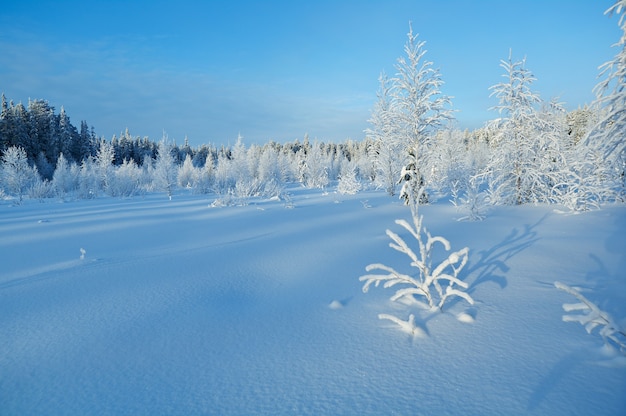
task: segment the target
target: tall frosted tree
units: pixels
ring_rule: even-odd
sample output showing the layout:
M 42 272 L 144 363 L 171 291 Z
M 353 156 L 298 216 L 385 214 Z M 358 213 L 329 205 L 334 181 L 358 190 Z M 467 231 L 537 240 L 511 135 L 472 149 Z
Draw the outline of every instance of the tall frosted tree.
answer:
M 626 134 L 626 14 L 626 0 L 619 0 L 604 13 L 610 15 L 619 14 L 618 24 L 622 30 L 622 34 L 619 40 L 614 46 L 619 50 L 614 58 L 600 67 L 602 80 L 595 88 L 597 98 L 595 103 L 603 109 L 603 113 L 606 114 L 592 130 L 585 141 L 586 145 L 602 156 L 607 166 L 598 168 L 606 169 L 606 173 L 614 180 L 622 198 L 626 197 L 626 142 L 624 138 Z
M 493 127 L 498 133 L 493 143 L 495 147 L 492 160 L 490 163 L 492 195 L 493 202 L 521 204 L 528 201 L 527 193 L 529 186 L 528 181 L 532 172 L 528 164 L 532 162 L 537 156 L 537 149 L 533 142 L 536 134 L 535 127 L 537 119 L 537 107 L 541 102 L 540 96 L 531 89 L 531 85 L 536 79 L 526 67 L 526 60 L 514 61 L 510 53 L 508 60 L 502 60 L 500 65 L 504 70 L 504 81 L 489 88 L 492 90 L 491 96 L 495 96 L 498 100 L 498 105 L 493 107 L 502 116 L 493 122 Z
M 376 180 L 386 191 L 391 196 L 395 195 L 397 182 L 400 176 L 401 168 L 405 161 L 405 150 L 406 146 L 400 141 L 399 135 L 395 133 L 397 126 L 394 119 L 393 102 L 391 98 L 391 83 L 384 71 L 379 78 L 380 87 L 377 93 L 377 101 L 368 122 L 373 126 L 365 131 L 369 138 L 373 141 L 369 150 L 374 161 L 376 169 Z
M 451 103 L 450 98 L 441 92 L 441 88 L 444 83 L 438 69 L 434 68 L 433 63 L 425 59 L 425 41 L 418 41 L 418 35 L 413 33 L 411 25 L 404 49 L 406 56 L 399 58 L 396 65 L 397 75 L 392 79 L 393 86 L 391 93 L 394 104 L 394 112 L 400 141 L 406 147 L 408 158 L 406 165 L 411 167 L 410 179 L 407 185 L 417 188 L 425 186 L 425 171 L 427 171 L 430 142 L 434 134 L 452 118 Z
M 434 68 L 433 63 L 425 59 L 425 41 L 419 41 L 410 24 L 404 51 L 406 56 L 400 57 L 395 65 L 396 75 L 389 81 L 390 85 L 387 89 L 386 80 L 382 77 L 378 103 L 372 116 L 373 131 L 380 141 L 385 141 L 387 148 L 381 145 L 381 162 L 390 156 L 388 152 L 393 152 L 397 148 L 404 159 L 399 166 L 393 166 L 390 174 L 400 170 L 400 179 L 404 177 L 405 182 L 401 196 L 406 199 L 408 190 L 413 189 L 410 193 L 417 194 L 417 189 L 425 186 L 425 173 L 428 169 L 428 157 L 431 137 L 452 117 L 450 98 L 441 92 L 443 81 L 438 69 Z

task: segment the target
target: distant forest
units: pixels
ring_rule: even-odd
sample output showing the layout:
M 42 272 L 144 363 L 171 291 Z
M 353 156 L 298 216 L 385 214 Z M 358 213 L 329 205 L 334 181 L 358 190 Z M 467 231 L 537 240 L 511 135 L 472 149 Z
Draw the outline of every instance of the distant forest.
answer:
M 133 136 L 127 129 L 118 136 L 114 135 L 110 140 L 96 134 L 95 129 L 83 120 L 78 128 L 71 123 L 70 118 L 62 106 L 58 115 L 48 101 L 40 99 L 30 100 L 27 106 L 9 100 L 2 94 L 2 109 L 0 113 L 0 157 L 12 146 L 24 149 L 30 164 L 37 167 L 39 173 L 43 179 L 51 180 L 60 154 L 70 163 L 81 164 L 84 160 L 96 157 L 102 143 L 110 143 L 114 153 L 113 166 L 120 166 L 126 161 L 131 161 L 141 167 L 146 160 L 156 160 L 158 151 L 159 140 L 154 140 L 147 137 Z M 217 147 L 209 143 L 192 148 L 185 139 L 182 145 L 171 142 L 169 148 L 176 164 L 182 165 L 187 156 L 191 157 L 194 166 L 203 168 L 208 154 L 217 162 L 218 154 L 230 155 L 230 147 L 222 146 Z M 296 138 L 293 143 L 282 144 L 270 141 L 267 145 L 294 153 L 310 147 L 310 140 L 305 133 L 302 143 Z M 328 152 L 340 152 L 349 157 L 354 150 L 354 142 L 341 144 L 327 143 Z

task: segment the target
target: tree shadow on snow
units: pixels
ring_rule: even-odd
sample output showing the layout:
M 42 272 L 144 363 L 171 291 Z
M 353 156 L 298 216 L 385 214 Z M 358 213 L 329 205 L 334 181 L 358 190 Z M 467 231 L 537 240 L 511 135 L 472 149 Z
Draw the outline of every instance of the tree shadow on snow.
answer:
M 618 322 L 622 319 L 626 317 L 626 274 L 624 266 L 620 265 L 617 269 L 620 275 L 611 272 L 606 266 L 599 256 L 590 252 L 589 256 L 597 266 L 595 269 L 588 272 L 585 277 L 588 287 L 583 289 L 585 297 L 592 301 L 604 311 L 612 315 Z
M 532 225 L 524 225 L 522 230 L 515 228 L 499 243 L 486 250 L 478 251 L 478 260 L 470 259 L 467 269 L 467 276 L 477 275 L 466 292 L 472 294 L 478 286 L 485 283 L 492 282 L 498 285 L 503 289 L 507 286 L 507 280 L 505 275 L 510 269 L 507 262 L 512 258 L 535 243 L 539 239 L 535 230 L 545 219 L 549 215 L 545 214 L 539 221 Z

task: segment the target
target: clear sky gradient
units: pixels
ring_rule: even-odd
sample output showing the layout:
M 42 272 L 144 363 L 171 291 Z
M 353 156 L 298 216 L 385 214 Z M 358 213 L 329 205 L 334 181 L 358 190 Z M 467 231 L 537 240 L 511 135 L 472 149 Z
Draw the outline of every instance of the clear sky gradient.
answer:
M 426 43 L 427 57 L 440 70 L 444 83 L 443 92 L 451 96 L 459 127 L 473 129 L 496 117 L 488 88 L 502 80 L 499 64 L 512 50 L 514 59 L 527 58 L 527 66 L 537 78 L 534 88 L 545 100 L 558 96 L 570 110 L 593 100 L 592 88 L 597 84 L 598 66 L 612 58 L 618 50 L 611 47 L 620 37 L 617 18 L 604 15 L 613 0 L 318 0 L 256 1 L 234 0 L 201 1 L 123 0 L 91 1 L 20 1 L 3 2 L 0 12 L 0 91 L 16 102 L 42 97 L 58 110 L 63 106 L 76 127 L 82 119 L 94 126 L 97 134 L 108 139 L 128 128 L 133 135 L 159 140 L 164 131 L 179 144 L 187 136 L 191 145 L 234 143 L 239 132 L 248 144 L 301 139 L 306 135 L 324 141 L 362 140 L 375 101 L 380 71 L 394 75 L 394 65 L 403 52 L 409 22 Z

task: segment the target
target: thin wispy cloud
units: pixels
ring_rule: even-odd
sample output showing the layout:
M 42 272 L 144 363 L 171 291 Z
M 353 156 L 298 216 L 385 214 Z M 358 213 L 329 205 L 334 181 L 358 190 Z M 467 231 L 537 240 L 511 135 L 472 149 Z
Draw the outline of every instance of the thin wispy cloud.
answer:
M 583 2 L 556 1 L 547 3 L 528 0 L 514 7 L 498 1 L 419 2 L 402 0 L 388 2 L 322 1 L 309 4 L 275 1 L 259 3 L 240 0 L 233 2 L 180 3 L 175 10 L 166 2 L 131 2 L 99 4 L 67 2 L 34 6 L 17 2 L 8 5 L 0 16 L 0 89 L 9 99 L 26 102 L 29 98 L 44 98 L 58 109 L 63 105 L 75 124 L 84 119 L 107 139 L 129 128 L 131 134 L 158 140 L 165 129 L 172 138 L 182 141 L 186 135 L 193 144 L 232 141 L 240 132 L 251 141 L 290 140 L 308 135 L 326 141 L 341 141 L 347 138 L 361 139 L 376 98 L 379 73 L 384 70 L 393 77 L 395 60 L 402 55 L 409 20 L 426 43 L 427 56 L 442 73 L 444 93 L 454 97 L 452 103 L 460 128 L 477 128 L 494 115 L 487 110 L 495 104 L 489 97 L 488 87 L 502 81 L 499 60 L 505 58 L 512 47 L 515 58 L 528 56 L 528 66 L 539 79 L 535 85 L 545 100 L 558 95 L 572 109 L 592 100 L 598 67 L 616 52 L 609 47 L 618 39 L 618 24 L 602 14 L 613 1 Z

